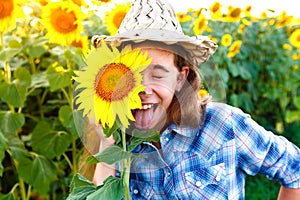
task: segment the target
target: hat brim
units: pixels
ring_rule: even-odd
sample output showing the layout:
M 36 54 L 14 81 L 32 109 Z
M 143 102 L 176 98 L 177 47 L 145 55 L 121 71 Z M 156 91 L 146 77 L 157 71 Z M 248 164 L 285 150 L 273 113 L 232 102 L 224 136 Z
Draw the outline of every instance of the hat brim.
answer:
M 122 33 L 115 36 L 109 36 L 105 38 L 106 42 L 114 46 L 118 46 L 125 42 L 130 42 L 139 43 L 145 41 L 152 41 L 161 42 L 170 45 L 175 44 L 181 46 L 190 54 L 192 59 L 191 63 L 198 65 L 208 60 L 208 58 L 217 50 L 217 45 L 211 40 L 206 36 L 199 35 L 191 37 L 174 31 L 155 29 L 143 29 L 139 30 L 135 30 Z

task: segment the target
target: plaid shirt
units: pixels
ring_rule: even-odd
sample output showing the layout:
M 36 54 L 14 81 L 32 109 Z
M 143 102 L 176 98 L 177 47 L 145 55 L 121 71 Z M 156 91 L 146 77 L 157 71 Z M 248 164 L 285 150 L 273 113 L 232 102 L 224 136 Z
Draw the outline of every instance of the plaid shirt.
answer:
M 228 199 L 232 200 L 239 199 L 244 199 L 245 174 L 254 175 L 258 173 L 264 174 L 270 179 L 276 180 L 286 187 L 296 188 L 300 187 L 300 150 L 294 145 L 281 136 L 277 136 L 261 127 L 256 123 L 246 114 L 239 109 L 220 103 L 208 103 L 205 124 L 196 129 L 184 128 L 179 128 L 172 124 L 162 133 L 160 139 L 161 149 L 158 149 L 153 145 L 149 143 L 144 143 L 135 148 L 135 152 L 146 156 L 134 160 L 132 164 L 130 182 L 131 199 L 155 199 L 159 200 L 166 199 L 219 199 Z

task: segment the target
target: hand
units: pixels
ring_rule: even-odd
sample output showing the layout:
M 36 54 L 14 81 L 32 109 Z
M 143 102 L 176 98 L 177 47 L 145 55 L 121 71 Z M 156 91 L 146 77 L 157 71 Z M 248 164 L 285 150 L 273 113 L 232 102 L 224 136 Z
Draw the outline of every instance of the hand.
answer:
M 92 121 L 90 124 L 90 126 L 92 126 L 94 130 L 97 134 L 99 137 L 100 142 L 99 145 L 99 151 L 103 151 L 105 149 L 113 145 L 114 143 L 115 145 L 115 141 L 112 134 L 109 138 L 108 136 L 108 138 L 104 135 L 101 124 L 97 125 L 99 126 L 95 125 Z

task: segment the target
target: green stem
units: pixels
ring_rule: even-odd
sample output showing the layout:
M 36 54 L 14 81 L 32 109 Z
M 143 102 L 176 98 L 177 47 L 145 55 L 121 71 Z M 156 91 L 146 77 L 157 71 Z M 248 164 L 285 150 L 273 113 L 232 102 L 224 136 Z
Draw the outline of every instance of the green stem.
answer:
M 61 88 L 62 91 L 64 95 L 67 100 L 69 105 L 70 105 L 71 108 L 72 104 L 72 100 L 67 92 L 64 88 Z
M 34 58 L 33 57 L 29 57 L 29 62 L 32 73 L 32 74 L 36 74 L 36 66 L 34 62 Z
M 123 165 L 122 176 L 124 182 L 125 188 L 125 200 L 130 200 L 129 184 L 130 172 L 131 158 L 127 158 L 129 159 L 124 159 L 122 162 Z M 127 151 L 126 140 L 126 133 L 125 129 L 123 129 L 121 130 L 122 134 L 122 142 L 123 150 L 126 151 Z
M 73 171 L 73 167 L 72 163 L 68 157 L 64 152 L 63 154 L 62 154 L 65 159 L 67 162 L 72 171 Z
M 26 195 L 26 191 L 24 181 L 23 179 L 19 177 L 18 180 L 19 178 L 19 183 L 21 195 L 21 199 L 23 200 L 27 200 Z
M 30 200 L 31 190 L 32 186 L 30 185 L 28 186 L 27 195 L 27 200 Z
M 77 162 L 76 149 L 77 151 L 76 145 L 76 141 L 73 135 L 72 136 L 72 156 L 73 170 L 73 174 L 76 174 L 77 172 Z
M 4 44 L 3 32 L 0 31 L 0 46 L 3 46 L 4 48 L 5 42 Z

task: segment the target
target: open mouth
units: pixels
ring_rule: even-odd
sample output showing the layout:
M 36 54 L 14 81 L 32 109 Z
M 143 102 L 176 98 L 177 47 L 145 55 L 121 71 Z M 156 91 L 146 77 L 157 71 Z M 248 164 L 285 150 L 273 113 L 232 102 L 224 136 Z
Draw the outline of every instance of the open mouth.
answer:
M 152 122 L 154 118 L 154 114 L 158 105 L 159 104 L 151 103 L 143 103 L 141 109 L 138 109 L 132 110 L 132 113 L 135 119 L 135 123 L 136 128 L 143 130 L 147 130 L 151 128 Z

